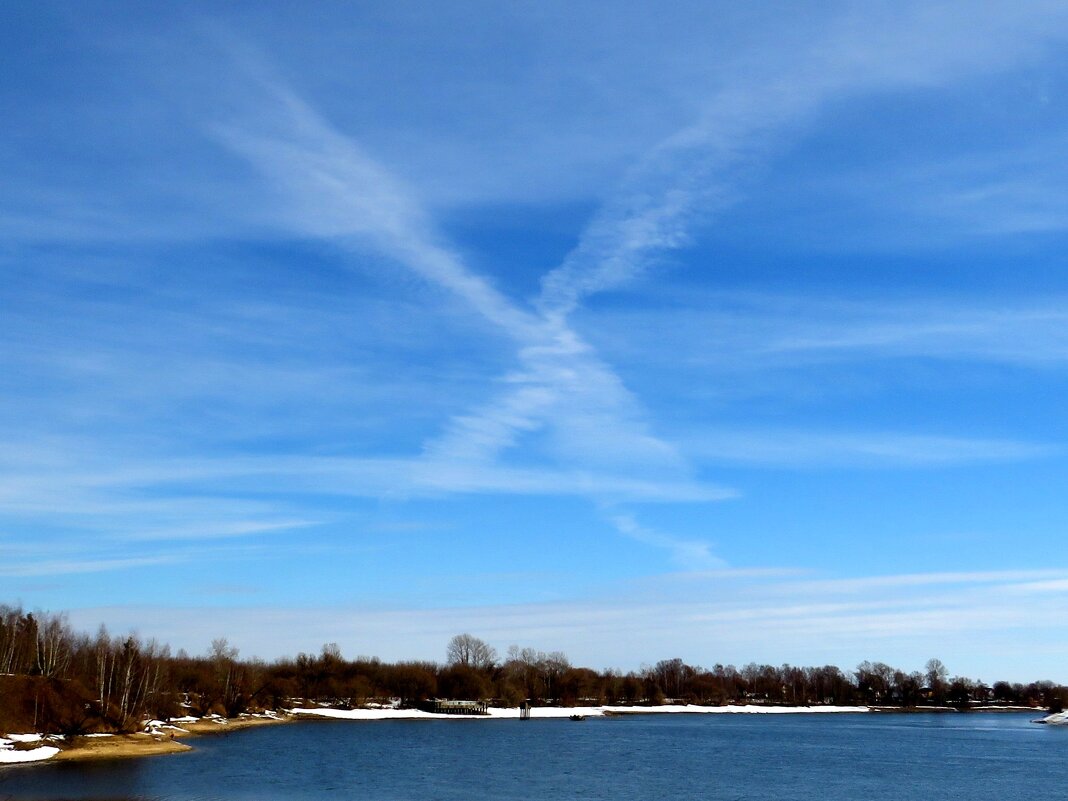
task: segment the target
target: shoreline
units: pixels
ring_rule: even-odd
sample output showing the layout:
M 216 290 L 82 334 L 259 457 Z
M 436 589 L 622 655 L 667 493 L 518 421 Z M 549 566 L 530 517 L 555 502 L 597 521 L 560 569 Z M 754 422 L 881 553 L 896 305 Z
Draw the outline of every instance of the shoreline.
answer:
M 457 721 L 520 720 L 520 708 L 489 707 L 486 715 L 461 715 L 427 712 L 416 709 L 377 708 L 339 709 L 324 707 L 295 707 L 279 713 L 248 714 L 229 719 L 216 716 L 148 721 L 146 731 L 129 734 L 94 734 L 77 736 L 69 741 L 62 737 L 42 735 L 10 735 L 0 738 L 0 750 L 20 744 L 37 744 L 33 749 L 0 751 L 0 766 L 123 759 L 184 753 L 194 750 L 185 740 L 253 728 L 299 721 L 326 720 L 373 722 L 380 721 L 444 720 Z M 1032 722 L 1055 725 L 1068 724 L 1068 715 L 1050 715 L 1043 710 L 1029 707 L 979 707 L 963 710 L 950 707 L 798 706 L 726 705 L 722 706 L 666 705 L 644 707 L 607 705 L 578 707 L 532 707 L 530 720 L 566 720 L 573 717 L 589 718 L 668 714 L 702 715 L 925 714 L 984 712 L 1041 713 L 1043 717 Z
M 573 716 L 600 717 L 657 714 L 844 714 L 870 713 L 873 708 L 865 706 L 845 706 L 779 707 L 751 705 L 698 706 L 681 705 L 633 706 L 608 705 L 563 707 L 531 707 L 529 720 L 567 719 Z M 430 712 L 414 709 L 375 708 L 346 710 L 321 707 L 296 707 L 287 711 L 296 719 L 325 719 L 367 721 L 396 720 L 447 720 L 456 721 L 521 720 L 520 707 L 489 707 L 484 715 L 462 715 Z
M 100 760 L 182 753 L 194 750 L 192 746 L 181 740 L 232 732 L 267 725 L 274 725 L 287 722 L 293 718 L 266 714 L 262 715 L 248 715 L 230 719 L 215 716 L 195 719 L 173 718 L 167 721 L 149 721 L 150 731 L 130 734 L 101 735 L 75 738 L 67 749 L 62 750 L 49 761 L 77 761 Z
M 201 718 L 176 718 L 165 721 L 148 721 L 147 731 L 124 734 L 116 733 L 79 735 L 72 738 L 54 735 L 10 735 L 0 738 L 0 749 L 6 745 L 9 750 L 0 750 L 0 766 L 35 764 L 46 762 L 75 762 L 120 759 L 183 753 L 194 750 L 192 746 L 182 741 L 202 736 L 210 736 L 262 726 L 288 722 L 296 718 L 271 713 L 260 715 L 251 714 L 229 719 L 216 716 Z M 31 749 L 11 750 L 12 745 L 33 743 L 37 746 Z
M 1047 713 L 1039 708 L 1015 706 L 978 706 L 963 710 L 953 707 L 904 707 L 819 705 L 813 706 L 776 706 L 752 704 L 732 704 L 717 706 L 667 704 L 656 706 L 633 706 L 611 705 L 560 707 L 531 707 L 530 719 L 566 719 L 576 715 L 586 717 L 619 717 L 633 715 L 672 714 L 710 715 L 722 714 L 749 715 L 842 714 L 933 714 L 982 712 Z M 486 715 L 460 715 L 428 712 L 416 709 L 373 708 L 367 709 L 338 709 L 326 707 L 295 707 L 286 711 L 295 719 L 323 719 L 365 721 L 398 720 L 515 720 L 521 717 L 519 708 L 489 707 Z

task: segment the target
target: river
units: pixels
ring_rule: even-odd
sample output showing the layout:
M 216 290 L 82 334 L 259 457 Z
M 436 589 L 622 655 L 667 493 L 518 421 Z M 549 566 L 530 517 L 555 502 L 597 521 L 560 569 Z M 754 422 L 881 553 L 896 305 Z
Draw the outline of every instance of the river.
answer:
M 60 763 L 0 769 L 0 799 L 19 801 L 70 801 L 86 799 L 158 799 L 162 801 L 299 801 L 315 799 L 378 801 L 466 801 L 594 799 L 641 801 L 708 799 L 738 801 L 978 801 L 1068 797 L 1068 727 L 1035 726 L 1027 713 L 939 714 L 743 715 L 658 715 L 570 720 L 486 720 L 368 722 L 310 721 L 196 738 L 194 751 L 176 755 L 100 763 Z

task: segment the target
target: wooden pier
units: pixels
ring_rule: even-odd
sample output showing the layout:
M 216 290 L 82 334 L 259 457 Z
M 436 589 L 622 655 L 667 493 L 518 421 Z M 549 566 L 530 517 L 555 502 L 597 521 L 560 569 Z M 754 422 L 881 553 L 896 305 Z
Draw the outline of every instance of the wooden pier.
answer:
M 483 701 L 445 700 L 438 700 L 436 699 L 430 702 L 430 711 L 440 714 L 463 715 L 488 715 L 487 703 Z

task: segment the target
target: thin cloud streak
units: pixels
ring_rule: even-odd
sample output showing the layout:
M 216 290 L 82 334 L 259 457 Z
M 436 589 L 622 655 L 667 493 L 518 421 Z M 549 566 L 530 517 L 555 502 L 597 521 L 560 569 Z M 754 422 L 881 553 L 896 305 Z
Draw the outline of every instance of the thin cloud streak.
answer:
M 787 592 L 840 594 L 870 593 L 875 590 L 912 587 L 966 585 L 1002 585 L 1006 587 L 1016 586 L 1017 582 L 1039 583 L 1038 580 L 1052 580 L 1051 587 L 1056 587 L 1059 581 L 1068 580 L 1068 570 L 1054 569 L 1040 570 L 1014 570 L 922 573 L 802 582 L 783 585 L 782 590 Z
M 36 513 L 52 504 L 54 511 L 77 515 L 140 513 L 171 509 L 177 514 L 197 513 L 239 515 L 272 509 L 270 504 L 241 500 L 242 493 L 270 491 L 281 495 L 311 493 L 356 497 L 430 497 L 453 493 L 478 493 L 591 495 L 612 498 L 670 502 L 722 500 L 736 496 L 731 489 L 700 482 L 650 479 L 622 472 L 590 471 L 578 467 L 532 468 L 418 458 L 264 457 L 161 460 L 109 471 L 105 468 L 91 473 L 59 470 L 21 477 L 4 505 L 7 512 Z M 170 488 L 210 486 L 233 493 L 237 499 L 186 496 L 181 500 L 154 497 L 150 500 L 127 497 L 127 491 L 153 489 L 165 495 Z M 291 519 L 268 521 L 271 525 L 292 523 Z
M 292 519 L 262 521 L 246 520 L 194 526 L 179 526 L 168 528 L 147 528 L 122 535 L 122 539 L 129 541 L 213 540 L 252 537 L 260 535 L 294 531 L 319 525 L 320 521 Z
M 609 520 L 621 534 L 633 540 L 669 550 L 675 562 L 686 569 L 713 568 L 726 568 L 726 562 L 712 554 L 710 545 L 704 542 L 680 539 L 640 525 L 630 514 L 609 514 Z
M 38 561 L 29 561 L 19 564 L 9 564 L 0 566 L 0 576 L 24 578 L 28 577 L 53 576 L 110 572 L 154 566 L 171 565 L 181 561 L 181 557 L 170 555 L 105 559 L 94 558 Z
M 722 430 L 704 428 L 683 438 L 687 454 L 703 463 L 755 465 L 803 469 L 833 467 L 874 468 L 941 468 L 954 466 L 1039 459 L 1056 455 L 1064 449 L 1052 445 L 1008 440 L 991 440 L 883 432 L 858 432 L 846 433 L 793 430 L 730 429 Z
M 581 328 L 592 331 L 602 348 L 639 361 L 655 361 L 666 351 L 693 369 L 708 368 L 740 372 L 825 364 L 865 362 L 875 359 L 932 359 L 1018 366 L 1033 369 L 1056 369 L 1068 362 L 1068 299 L 1049 296 L 1017 298 L 996 305 L 981 299 L 972 304 L 932 294 L 903 302 L 822 296 L 711 292 L 685 297 L 647 295 L 648 308 L 584 311 Z M 642 340 L 625 339 L 624 334 L 636 328 L 652 332 Z

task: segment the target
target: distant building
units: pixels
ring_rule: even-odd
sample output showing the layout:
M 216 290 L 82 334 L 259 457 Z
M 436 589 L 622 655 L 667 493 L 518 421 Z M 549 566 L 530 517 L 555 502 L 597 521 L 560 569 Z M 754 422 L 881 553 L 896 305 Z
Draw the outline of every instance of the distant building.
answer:
M 440 700 L 436 699 L 430 702 L 430 711 L 441 714 L 466 715 L 484 715 L 488 714 L 487 703 L 483 701 L 445 700 Z

